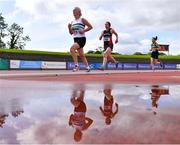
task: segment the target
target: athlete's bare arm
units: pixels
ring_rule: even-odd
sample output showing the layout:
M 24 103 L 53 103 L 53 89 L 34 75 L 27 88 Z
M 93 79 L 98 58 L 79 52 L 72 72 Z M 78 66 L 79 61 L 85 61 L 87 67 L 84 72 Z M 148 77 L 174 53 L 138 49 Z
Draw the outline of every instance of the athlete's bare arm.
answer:
M 111 33 L 115 35 L 116 37 L 115 43 L 118 43 L 118 36 L 117 32 L 113 29 L 111 29 Z
M 103 32 L 102 32 L 99 38 L 99 40 L 101 40 L 103 36 Z
M 69 118 L 69 126 L 71 126 L 72 125 L 73 115 L 72 113 Z
M 158 48 L 156 49 L 160 50 L 161 50 L 161 49 L 160 45 L 156 42 L 155 43 Z
M 86 122 L 84 126 L 83 125 L 83 129 L 85 129 L 89 128 L 89 127 L 93 122 L 93 120 L 87 117 L 85 117 L 85 122 Z
M 82 18 L 82 20 L 83 24 L 87 26 L 86 30 L 85 28 L 83 32 L 85 32 L 83 33 L 87 32 L 93 28 L 92 26 L 86 19 Z
M 73 107 L 78 107 L 80 104 L 80 100 L 79 100 L 74 97 L 72 97 L 71 99 L 71 103 L 75 106 Z
M 101 106 L 99 108 L 102 114 L 104 115 L 104 111 Z
M 118 113 L 119 109 L 119 107 L 117 103 L 115 103 L 116 109 L 115 113 L 114 111 L 112 118 L 113 117 Z
M 72 28 L 72 24 L 69 23 L 68 26 L 69 33 L 72 35 L 73 33 L 71 26 Z

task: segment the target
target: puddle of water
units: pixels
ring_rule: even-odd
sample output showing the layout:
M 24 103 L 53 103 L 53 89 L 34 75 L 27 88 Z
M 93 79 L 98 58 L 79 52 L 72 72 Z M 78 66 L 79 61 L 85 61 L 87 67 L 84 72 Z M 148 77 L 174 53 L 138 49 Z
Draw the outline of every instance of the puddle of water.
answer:
M 180 143 L 180 112 L 180 85 L 149 85 L 107 84 L 87 84 L 65 83 L 55 82 L 15 81 L 1 81 L 0 86 L 0 143 L 6 144 L 10 143 L 33 144 L 31 143 L 39 144 L 84 143 L 108 144 L 121 143 Z

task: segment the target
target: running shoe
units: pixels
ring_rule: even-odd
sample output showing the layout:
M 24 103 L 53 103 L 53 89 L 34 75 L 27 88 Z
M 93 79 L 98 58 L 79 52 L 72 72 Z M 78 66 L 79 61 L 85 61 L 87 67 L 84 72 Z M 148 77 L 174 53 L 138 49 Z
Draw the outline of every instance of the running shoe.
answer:
M 160 62 L 160 66 L 163 67 L 163 64 L 161 60 Z
M 91 70 L 90 66 L 87 66 L 86 68 L 86 72 L 90 72 Z
M 73 69 L 73 72 L 75 72 L 79 70 L 79 66 L 77 65 L 75 65 Z
M 103 71 L 106 69 L 104 68 L 106 67 L 102 66 L 97 69 Z
M 119 62 L 116 62 L 115 64 L 116 66 L 116 70 L 118 68 Z

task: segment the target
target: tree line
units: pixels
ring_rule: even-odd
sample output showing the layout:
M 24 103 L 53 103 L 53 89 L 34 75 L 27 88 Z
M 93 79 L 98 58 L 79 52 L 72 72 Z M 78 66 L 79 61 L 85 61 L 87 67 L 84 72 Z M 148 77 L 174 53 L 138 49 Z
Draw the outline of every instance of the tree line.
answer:
M 23 33 L 23 27 L 22 27 L 16 23 L 13 23 L 13 24 L 9 26 L 5 21 L 5 19 L 2 15 L 2 13 L 0 13 L 0 48 L 18 49 L 23 49 L 25 47 L 26 43 L 26 42 L 31 40 L 29 36 L 28 35 L 24 36 Z M 4 41 L 6 38 L 7 42 L 4 42 Z
M 102 54 L 103 52 L 103 47 L 99 47 L 94 50 L 90 50 L 86 53 L 89 54 Z M 132 54 L 135 55 L 150 55 L 151 53 L 152 52 L 146 53 L 136 52 Z M 120 53 L 116 52 L 112 52 L 112 54 L 118 55 L 122 55 Z M 168 55 L 162 52 L 159 52 L 159 55 Z

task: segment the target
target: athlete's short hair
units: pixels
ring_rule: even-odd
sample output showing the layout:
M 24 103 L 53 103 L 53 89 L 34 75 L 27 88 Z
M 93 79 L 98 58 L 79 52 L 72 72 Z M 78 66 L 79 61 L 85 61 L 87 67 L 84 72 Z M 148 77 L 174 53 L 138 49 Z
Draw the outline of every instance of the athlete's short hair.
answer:
M 82 16 L 81 9 L 79 7 L 75 7 L 73 10 L 73 13 L 75 11 L 79 11 L 81 17 L 81 14 Z

